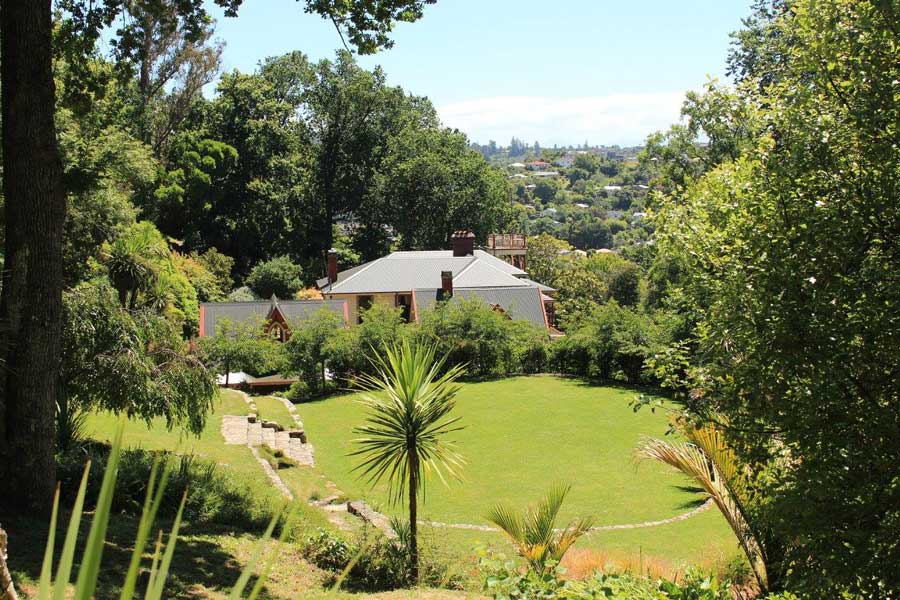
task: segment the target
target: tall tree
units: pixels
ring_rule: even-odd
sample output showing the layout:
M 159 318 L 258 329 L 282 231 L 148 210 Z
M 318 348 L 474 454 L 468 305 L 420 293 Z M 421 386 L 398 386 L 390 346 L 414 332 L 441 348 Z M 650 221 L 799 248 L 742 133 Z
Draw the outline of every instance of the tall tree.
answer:
M 490 167 L 478 153 L 469 149 L 464 134 L 447 129 L 410 129 L 390 141 L 388 158 L 377 177 L 378 194 L 386 220 L 399 235 L 401 247 L 405 249 L 429 249 L 446 247 L 453 230 L 466 229 L 473 231 L 481 241 L 491 232 L 502 231 L 511 218 L 507 184 L 504 175 Z
M 45 503 L 50 499 L 55 473 L 53 458 L 54 405 L 60 372 L 60 334 L 62 322 L 63 260 L 63 228 L 66 214 L 61 162 L 54 123 L 55 93 L 52 65 L 52 16 L 50 0 L 18 2 L 4 0 L 0 6 L 0 87 L 3 91 L 2 106 L 3 188 L 6 220 L 5 257 L 0 312 L 3 328 L 0 346 L 4 370 L 0 382 L 0 479 L 18 494 L 11 500 L 23 504 Z M 391 44 L 389 34 L 394 21 L 414 21 L 421 17 L 424 6 L 435 0 L 359 0 L 336 3 L 329 0 L 305 0 L 305 10 L 333 21 L 363 53 Z M 122 0 L 60 0 L 57 5 L 66 16 L 60 35 L 76 66 L 93 51 L 100 34 L 114 23 L 125 5 Z M 207 16 L 202 2 L 158 2 L 159 6 L 175 6 L 177 15 L 199 25 Z M 242 1 L 238 0 L 215 0 L 233 17 Z
M 684 262 L 687 278 L 681 288 L 701 321 L 695 331 L 696 354 L 686 379 L 692 392 L 684 399 L 700 413 L 724 412 L 732 445 L 762 476 L 755 481 L 765 497 L 764 515 L 791 540 L 789 582 L 803 587 L 812 596 L 884 597 L 885 590 L 899 590 L 900 536 L 900 363 L 900 260 L 898 196 L 900 189 L 900 106 L 897 101 L 897 83 L 900 79 L 900 4 L 871 0 L 794 0 L 765 26 L 771 28 L 748 55 L 763 60 L 772 83 L 758 86 L 759 62 L 746 71 L 755 79 L 743 88 L 747 113 L 765 126 L 752 145 L 735 160 L 726 160 L 687 187 L 686 193 L 661 200 L 657 231 L 661 248 Z
M 0 377 L 0 477 L 5 489 L 16 492 L 4 495 L 11 503 L 26 506 L 41 506 L 50 503 L 55 479 L 54 444 L 54 420 L 60 365 L 63 275 L 63 229 L 65 217 L 65 197 L 62 182 L 62 163 L 57 146 L 54 118 L 55 86 L 52 74 L 51 0 L 37 0 L 26 2 L 1 2 L 0 9 L 0 87 L 2 91 L 2 144 L 5 223 L 5 258 L 0 299 L 2 370 Z
M 193 103 L 200 95 L 203 86 L 211 82 L 218 72 L 222 48 L 222 43 L 213 41 L 214 23 L 207 15 L 180 15 L 177 4 L 155 0 L 130 0 L 126 5 L 128 26 L 119 30 L 119 37 L 114 40 L 119 51 L 120 65 L 134 64 L 137 75 L 138 106 L 136 111 L 140 138 L 152 147 L 157 156 L 165 158 L 168 154 L 172 136 L 187 116 Z
M 368 189 L 372 186 L 377 167 L 383 159 L 389 139 L 408 126 L 437 126 L 437 120 L 433 107 L 425 100 L 406 95 L 402 89 L 386 86 L 384 73 L 379 67 L 371 72 L 362 69 L 348 52 L 340 52 L 334 61 L 321 61 L 314 67 L 313 80 L 304 92 L 304 102 L 309 115 L 306 121 L 315 160 L 314 192 L 319 201 L 317 218 L 312 224 L 309 236 L 315 245 L 311 249 L 314 255 L 322 256 L 332 244 L 332 226 L 336 217 L 352 218 L 365 208 Z

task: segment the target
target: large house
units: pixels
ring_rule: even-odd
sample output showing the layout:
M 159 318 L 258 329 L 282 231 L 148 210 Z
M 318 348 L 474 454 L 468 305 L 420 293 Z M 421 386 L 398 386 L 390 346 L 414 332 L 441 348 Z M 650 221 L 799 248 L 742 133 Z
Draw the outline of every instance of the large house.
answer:
M 471 232 L 459 231 L 451 236 L 452 250 L 400 251 L 350 269 L 339 271 L 335 251 L 328 254 L 327 276 L 317 282 L 324 299 L 346 301 L 351 321 L 358 320 L 361 311 L 377 303 L 400 308 L 408 321 L 417 321 L 422 313 L 439 301 L 477 298 L 513 319 L 524 320 L 553 331 L 553 289 L 529 279 L 524 268 L 525 236 L 499 235 L 490 236 L 487 249 L 474 248 L 475 236 Z
M 200 303 L 199 337 L 215 335 L 221 323 L 227 320 L 233 323 L 258 321 L 268 335 L 283 342 L 291 336 L 290 326 L 323 309 L 334 311 L 350 326 L 359 322 L 361 312 L 376 303 L 399 308 L 407 321 L 414 322 L 438 301 L 457 301 L 461 299 L 478 299 L 512 319 L 528 321 L 555 334 L 554 289 L 529 279 L 525 270 L 526 236 L 515 234 L 490 234 L 485 248 L 475 248 L 475 235 L 462 230 L 452 235 L 452 250 L 420 251 L 400 251 L 340 272 L 335 251 L 328 252 L 327 276 L 317 282 L 323 300 L 286 301 L 277 298 L 248 302 Z

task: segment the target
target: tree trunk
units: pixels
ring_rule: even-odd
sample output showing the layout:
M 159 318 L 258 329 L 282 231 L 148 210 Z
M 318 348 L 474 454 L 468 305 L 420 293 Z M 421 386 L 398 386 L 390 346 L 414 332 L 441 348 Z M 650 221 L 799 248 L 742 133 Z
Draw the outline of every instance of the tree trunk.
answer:
M 19 600 L 7 565 L 7 533 L 0 527 L 0 600 Z
M 60 374 L 62 310 L 62 242 L 65 207 L 61 162 L 54 125 L 55 89 L 52 73 L 51 0 L 0 1 L 0 86 L 2 90 L 2 129 L 3 191 L 5 199 L 6 235 L 5 260 L 0 298 L 0 358 L 3 362 L 0 374 L 0 479 L 5 490 L 17 490 L 6 500 L 27 508 L 47 507 L 51 501 L 55 482 L 54 441 L 55 405 Z
M 417 541 L 417 503 L 418 481 L 418 459 L 414 451 L 410 450 L 409 453 L 410 472 L 409 479 L 409 550 L 410 572 L 413 583 L 418 583 L 419 579 L 419 561 Z

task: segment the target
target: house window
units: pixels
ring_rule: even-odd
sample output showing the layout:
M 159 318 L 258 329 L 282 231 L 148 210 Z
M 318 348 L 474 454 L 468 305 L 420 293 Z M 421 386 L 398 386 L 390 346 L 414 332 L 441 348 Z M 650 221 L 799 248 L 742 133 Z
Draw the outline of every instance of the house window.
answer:
M 360 323 L 362 313 L 372 307 L 374 300 L 373 295 L 361 295 L 357 297 L 357 322 Z
M 412 301 L 411 294 L 397 294 L 395 303 L 397 308 L 400 308 L 403 321 L 409 324 L 411 316 L 411 307 Z
M 281 324 L 277 322 L 273 322 L 268 330 L 268 334 L 270 338 L 276 341 L 285 341 L 285 334 L 284 329 Z

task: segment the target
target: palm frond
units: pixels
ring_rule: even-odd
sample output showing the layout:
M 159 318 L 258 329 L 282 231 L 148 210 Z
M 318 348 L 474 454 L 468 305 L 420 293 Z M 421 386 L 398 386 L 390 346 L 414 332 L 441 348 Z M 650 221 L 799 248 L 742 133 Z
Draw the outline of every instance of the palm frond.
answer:
M 723 433 L 711 425 L 702 428 L 686 431 L 689 442 L 670 442 L 652 438 L 643 439 L 638 448 L 638 457 L 659 461 L 674 467 L 697 483 L 712 500 L 731 527 L 743 549 L 762 589 L 767 589 L 767 575 L 762 547 L 747 517 L 747 512 L 740 497 L 735 492 L 740 471 L 740 465 L 735 454 L 726 443 Z
M 413 477 L 423 492 L 425 479 L 432 474 L 446 484 L 447 478 L 458 478 L 464 461 L 453 443 L 445 439 L 448 435 L 460 430 L 458 417 L 449 416 L 455 406 L 454 398 L 460 387 L 456 382 L 463 372 L 463 367 L 455 366 L 441 373 L 445 358 L 437 358 L 434 347 L 405 343 L 388 349 L 370 359 L 376 369 L 375 374 L 361 374 L 357 384 L 362 391 L 359 400 L 367 409 L 366 423 L 353 429 L 360 437 L 354 440 L 357 447 L 349 455 L 361 457 L 354 470 L 372 485 L 387 480 L 391 500 L 399 503 L 409 492 L 406 483 Z
M 570 490 L 570 486 L 559 485 L 550 489 L 546 495 L 536 507 L 529 507 L 521 514 L 504 504 L 497 504 L 485 517 L 507 534 L 519 553 L 535 571 L 542 573 L 548 568 L 548 561 L 559 562 L 570 548 L 581 536 L 590 531 L 593 521 L 588 518 L 575 519 L 562 529 L 556 529 L 556 522 L 563 503 Z

